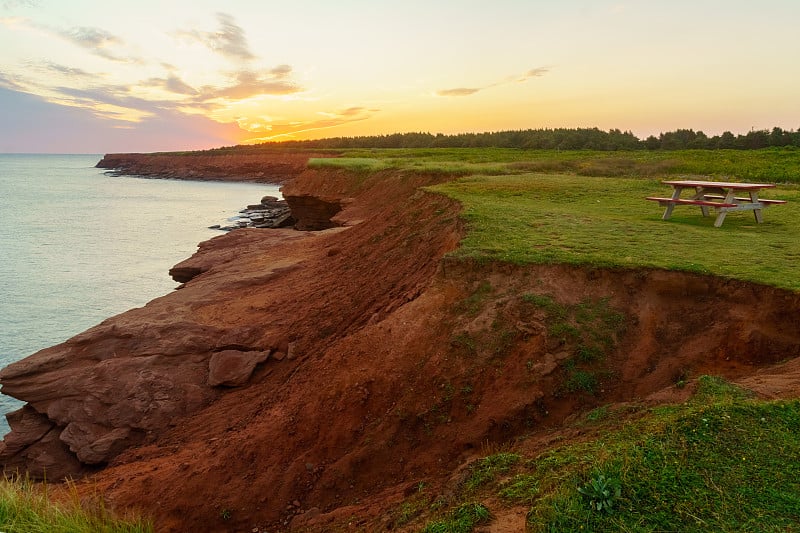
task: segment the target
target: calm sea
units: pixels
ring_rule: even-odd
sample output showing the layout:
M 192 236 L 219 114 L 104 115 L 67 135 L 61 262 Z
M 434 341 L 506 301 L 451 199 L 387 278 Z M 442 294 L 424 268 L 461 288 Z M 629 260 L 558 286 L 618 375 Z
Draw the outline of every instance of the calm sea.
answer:
M 101 155 L 0 155 L 0 366 L 4 366 L 44 348 L 60 343 L 109 317 L 145 303 L 174 289 L 177 285 L 168 275 L 168 268 L 195 253 L 198 243 L 221 234 L 207 226 L 223 224 L 247 205 L 257 203 L 263 195 L 280 196 L 277 186 L 234 183 L 167 180 L 109 176 L 94 167 Z M 9 396 L 0 395 L 0 436 L 8 431 L 4 415 L 22 404 Z

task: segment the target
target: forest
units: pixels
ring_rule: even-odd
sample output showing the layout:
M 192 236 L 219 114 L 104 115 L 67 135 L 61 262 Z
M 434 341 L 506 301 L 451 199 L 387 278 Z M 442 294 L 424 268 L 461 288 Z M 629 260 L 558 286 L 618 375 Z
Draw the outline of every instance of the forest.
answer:
M 450 135 L 415 132 L 372 136 L 336 137 L 312 140 L 291 140 L 261 144 L 257 147 L 286 147 L 320 149 L 383 148 L 508 148 L 562 150 L 599 150 L 603 151 L 634 150 L 734 149 L 749 150 L 776 147 L 800 147 L 800 130 L 785 130 L 779 127 L 775 127 L 770 130 L 752 130 L 744 134 L 734 134 L 727 130 L 720 135 L 708 136 L 703 132 L 690 129 L 680 129 L 641 139 L 637 138 L 632 132 L 615 129 L 604 131 L 597 128 L 578 128 L 534 129 L 476 133 L 463 133 Z

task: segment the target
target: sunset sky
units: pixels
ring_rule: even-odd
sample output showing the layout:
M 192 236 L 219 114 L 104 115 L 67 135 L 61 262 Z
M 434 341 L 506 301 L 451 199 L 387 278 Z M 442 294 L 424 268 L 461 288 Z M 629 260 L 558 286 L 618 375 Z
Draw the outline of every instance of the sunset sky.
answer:
M 412 131 L 450 133 L 566 127 L 620 128 L 641 137 L 682 128 L 701 130 L 710 135 L 770 128 L 800 129 L 800 62 L 798 55 L 799 0 L 493 0 L 315 0 L 272 1 L 268 0 L 140 0 L 128 2 L 109 0 L 0 0 L 0 152 L 93 153 L 198 149 L 258 141 L 365 135 Z

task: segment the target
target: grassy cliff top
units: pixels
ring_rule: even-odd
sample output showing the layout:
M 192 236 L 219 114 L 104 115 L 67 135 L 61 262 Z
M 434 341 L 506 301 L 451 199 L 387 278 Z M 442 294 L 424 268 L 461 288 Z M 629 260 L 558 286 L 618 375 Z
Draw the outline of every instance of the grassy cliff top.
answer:
M 461 177 L 428 190 L 451 196 L 463 204 L 468 231 L 455 255 L 482 260 L 496 260 L 517 263 L 567 263 L 616 268 L 660 268 L 694 272 L 753 282 L 800 291 L 800 280 L 796 266 L 800 256 L 800 150 L 776 149 L 753 151 L 594 152 L 580 151 L 541 151 L 498 149 L 427 149 L 423 150 L 359 150 L 346 153 L 342 158 L 311 160 L 311 167 L 339 168 L 368 173 L 385 170 L 454 174 Z M 697 206 L 677 206 L 670 220 L 661 220 L 663 209 L 656 202 L 646 201 L 645 196 L 670 196 L 672 189 L 660 180 L 687 177 L 716 180 L 778 183 L 777 188 L 764 190 L 761 197 L 788 200 L 787 204 L 764 210 L 764 224 L 757 224 L 751 212 L 729 213 L 722 227 L 713 228 L 714 216 L 702 217 Z

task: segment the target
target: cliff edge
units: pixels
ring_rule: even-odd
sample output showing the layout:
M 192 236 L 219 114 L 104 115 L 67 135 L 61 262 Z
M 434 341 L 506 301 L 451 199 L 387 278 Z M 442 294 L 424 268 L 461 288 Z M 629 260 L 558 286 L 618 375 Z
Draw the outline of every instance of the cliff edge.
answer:
M 139 508 L 154 516 L 159 531 L 213 530 L 226 531 L 326 531 L 339 525 L 374 530 L 390 527 L 381 515 L 422 481 L 440 487 L 485 447 L 556 430 L 576 412 L 618 400 L 672 401 L 688 391 L 674 389 L 675 380 L 707 372 L 745 381 L 762 395 L 773 397 L 800 395 L 800 334 L 794 326 L 800 310 L 798 294 L 697 275 L 658 271 L 612 271 L 556 265 L 522 266 L 464 261 L 447 256 L 458 245 L 463 229 L 456 202 L 420 189 L 449 177 L 389 171 L 356 176 L 342 171 L 299 169 L 283 187 L 284 196 L 318 198 L 341 205 L 328 229 L 314 231 L 242 229 L 209 240 L 182 266 L 194 273 L 179 290 L 105 321 L 62 344 L 41 351 L 0 371 L 3 392 L 28 403 L 8 418 L 12 431 L 0 445 L 0 459 L 6 472 L 19 470 L 50 479 L 85 475 L 79 490 L 100 491 L 113 506 Z M 593 391 L 570 389 L 566 362 L 586 348 L 590 339 L 600 339 L 607 356 L 595 363 L 602 378 Z M 593 310 L 578 337 L 559 334 L 550 325 L 544 301 L 554 301 L 567 310 Z

